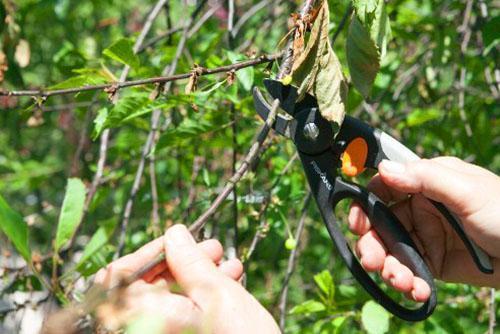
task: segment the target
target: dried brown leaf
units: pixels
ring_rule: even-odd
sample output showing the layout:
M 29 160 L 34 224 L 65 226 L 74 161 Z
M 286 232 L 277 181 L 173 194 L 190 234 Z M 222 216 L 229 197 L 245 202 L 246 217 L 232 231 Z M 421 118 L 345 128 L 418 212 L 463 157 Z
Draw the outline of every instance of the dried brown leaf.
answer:
M 293 83 L 298 86 L 299 97 L 303 97 L 307 93 L 316 97 L 322 116 L 326 119 L 341 125 L 345 115 L 345 104 L 347 93 L 347 87 L 340 63 L 330 44 L 329 37 L 329 13 L 328 2 L 325 0 L 321 3 L 316 20 L 314 22 L 309 39 L 303 53 L 295 60 L 292 69 L 292 73 Z

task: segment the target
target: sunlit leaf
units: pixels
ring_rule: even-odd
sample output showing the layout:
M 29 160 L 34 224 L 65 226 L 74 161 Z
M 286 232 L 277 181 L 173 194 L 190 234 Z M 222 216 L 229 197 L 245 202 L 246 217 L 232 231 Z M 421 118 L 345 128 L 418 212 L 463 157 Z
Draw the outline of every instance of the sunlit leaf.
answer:
M 112 235 L 115 228 L 116 221 L 113 220 L 103 223 L 94 234 L 90 240 L 86 245 L 83 251 L 83 253 L 76 267 L 80 267 L 89 260 L 90 256 L 91 257 L 104 246 Z
M 253 67 L 247 67 L 240 70 L 236 71 L 236 76 L 238 80 L 246 91 L 250 91 L 252 88 L 254 84 L 254 76 L 255 76 Z M 246 58 L 231 51 L 227 51 L 227 53 L 228 57 L 231 62 L 231 63 L 235 63 L 246 59 Z
M 407 116 L 406 121 L 407 126 L 412 127 L 418 126 L 430 121 L 437 119 L 443 115 L 443 114 L 444 113 L 439 110 L 434 108 L 431 108 L 423 109 L 418 108 L 414 110 Z
M 352 2 L 355 10 L 362 21 L 363 23 L 365 20 L 366 16 L 373 13 L 377 7 L 377 4 L 378 0 L 353 0 Z
M 123 64 L 128 65 L 133 68 L 139 67 L 140 63 L 138 56 L 134 53 L 133 48 L 133 43 L 130 39 L 122 38 L 117 41 L 103 51 L 103 54 Z
M 309 314 L 314 313 L 321 312 L 326 310 L 326 306 L 322 303 L 318 301 L 314 300 L 309 300 L 292 308 L 290 312 L 292 314 Z
M 55 251 L 58 252 L 73 236 L 82 218 L 85 198 L 86 188 L 82 181 L 76 178 L 70 178 L 67 183 L 65 197 L 62 206 L 56 233 L 55 246 Z
M 94 140 L 100 135 L 103 130 L 104 130 L 106 121 L 108 116 L 108 108 L 105 107 L 98 110 L 96 118 L 94 120 L 94 130 L 92 136 Z
M 335 291 L 335 287 L 332 276 L 328 270 L 325 270 L 320 273 L 315 275 L 314 279 L 317 285 L 323 293 L 333 299 Z
M 389 313 L 381 306 L 377 303 L 373 301 L 369 301 L 364 304 L 362 309 L 361 318 L 364 329 L 370 334 L 383 334 L 388 332 L 389 328 Z

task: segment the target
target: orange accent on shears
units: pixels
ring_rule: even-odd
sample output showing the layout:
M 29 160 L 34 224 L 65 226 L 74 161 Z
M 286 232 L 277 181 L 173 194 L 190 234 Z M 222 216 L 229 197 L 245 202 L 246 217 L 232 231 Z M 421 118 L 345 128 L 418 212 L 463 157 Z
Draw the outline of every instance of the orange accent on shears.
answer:
M 358 175 L 362 173 L 366 168 L 365 166 L 367 158 L 368 152 L 368 146 L 366 142 L 363 138 L 359 137 L 349 143 L 342 157 L 342 172 L 347 176 L 353 177 Z

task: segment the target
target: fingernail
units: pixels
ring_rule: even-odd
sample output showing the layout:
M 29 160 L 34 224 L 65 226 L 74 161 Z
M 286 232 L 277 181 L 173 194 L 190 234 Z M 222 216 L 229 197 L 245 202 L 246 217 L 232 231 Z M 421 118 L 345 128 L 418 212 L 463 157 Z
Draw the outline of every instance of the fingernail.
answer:
M 381 163 L 381 167 L 386 171 L 392 174 L 403 174 L 405 171 L 406 170 L 405 165 L 399 163 L 394 161 L 387 160 L 383 160 Z
M 184 225 L 178 225 L 171 227 L 166 233 L 166 242 L 172 246 L 180 246 L 188 244 L 194 243 L 194 240 L 192 236 Z
M 411 295 L 414 301 L 415 300 L 416 301 L 417 300 L 416 291 L 414 289 L 411 291 Z

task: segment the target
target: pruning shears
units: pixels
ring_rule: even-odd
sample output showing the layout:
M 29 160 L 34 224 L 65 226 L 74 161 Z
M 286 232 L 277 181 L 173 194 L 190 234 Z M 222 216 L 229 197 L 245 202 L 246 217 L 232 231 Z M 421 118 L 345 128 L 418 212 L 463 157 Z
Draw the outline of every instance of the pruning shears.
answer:
M 381 199 L 357 184 L 346 181 L 341 177 L 339 171 L 340 167 L 347 173 L 358 173 L 365 169 L 377 169 L 378 164 L 384 159 L 403 163 L 420 159 L 417 155 L 394 138 L 382 131 L 371 127 L 359 119 L 347 115 L 336 137 L 332 123 L 321 117 L 316 99 L 308 94 L 299 101 L 296 87 L 273 80 L 265 80 L 264 84 L 270 96 L 280 101 L 280 107 L 288 115 L 278 114 L 272 128 L 278 133 L 292 140 L 297 148 L 312 194 L 333 242 L 351 273 L 369 294 L 388 311 L 407 321 L 417 321 L 424 320 L 432 314 L 437 302 L 436 288 L 432 274 L 413 241 L 398 219 Z M 412 270 L 414 274 L 426 281 L 431 289 L 431 296 L 427 301 L 416 308 L 411 308 L 401 305 L 384 292 L 363 268 L 349 246 L 335 216 L 335 208 L 341 200 L 349 198 L 359 203 L 369 218 L 374 228 L 392 255 Z M 431 201 L 458 234 L 468 250 L 479 270 L 485 273 L 492 273 L 493 269 L 489 256 L 467 236 L 459 219 L 441 203 Z M 256 111 L 263 120 L 267 120 L 271 107 L 258 88 L 254 88 L 253 94 Z

